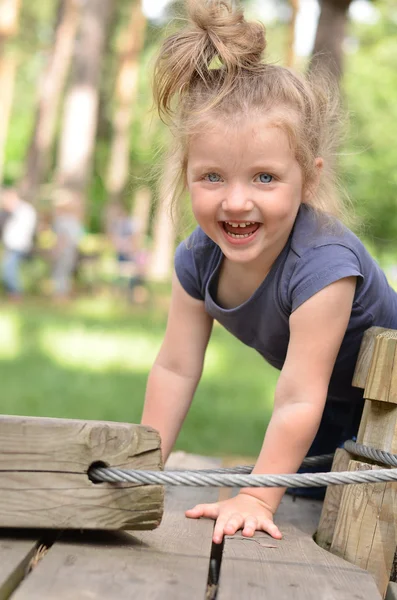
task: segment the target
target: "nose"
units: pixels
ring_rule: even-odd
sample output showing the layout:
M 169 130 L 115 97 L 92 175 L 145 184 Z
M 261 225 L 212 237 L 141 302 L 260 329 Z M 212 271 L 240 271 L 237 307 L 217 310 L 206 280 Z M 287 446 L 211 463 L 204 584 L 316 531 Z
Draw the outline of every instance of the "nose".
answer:
M 230 184 L 225 189 L 225 196 L 222 202 L 222 208 L 225 212 L 230 213 L 243 213 L 252 210 L 254 204 L 250 194 L 250 190 L 249 190 L 244 186 L 240 184 Z

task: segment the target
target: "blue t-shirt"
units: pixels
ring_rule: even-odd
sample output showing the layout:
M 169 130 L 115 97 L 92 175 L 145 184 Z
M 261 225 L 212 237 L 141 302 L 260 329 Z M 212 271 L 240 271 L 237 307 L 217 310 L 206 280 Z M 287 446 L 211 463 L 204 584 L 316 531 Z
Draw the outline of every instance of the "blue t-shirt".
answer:
M 175 257 L 175 268 L 179 281 L 188 294 L 205 302 L 206 311 L 242 342 L 258 351 L 269 363 L 278 369 L 283 368 L 290 336 L 289 317 L 301 304 L 323 288 L 344 277 L 357 276 L 357 285 L 349 323 L 332 374 L 328 392 L 330 397 L 342 400 L 361 398 L 363 391 L 350 386 L 363 334 L 371 325 L 397 329 L 397 294 L 389 285 L 384 273 L 356 236 L 339 221 L 319 218 L 309 206 L 302 204 L 287 243 L 275 261 L 265 279 L 246 302 L 232 309 L 225 309 L 217 304 L 217 283 L 223 255 L 220 248 L 198 226 L 189 238 L 178 246 Z

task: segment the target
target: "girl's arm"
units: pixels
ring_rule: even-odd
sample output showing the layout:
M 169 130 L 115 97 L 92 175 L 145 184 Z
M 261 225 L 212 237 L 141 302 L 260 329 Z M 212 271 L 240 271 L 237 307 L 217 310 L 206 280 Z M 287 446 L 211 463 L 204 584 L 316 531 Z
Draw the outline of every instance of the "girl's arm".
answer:
M 290 339 L 286 359 L 276 388 L 274 410 L 264 440 L 262 448 L 253 473 L 295 473 L 300 466 L 318 430 L 327 395 L 327 391 L 332 370 L 350 318 L 356 283 L 356 277 L 348 277 L 333 283 L 316 294 L 299 307 L 290 317 Z M 285 490 L 281 488 L 244 488 L 236 498 L 215 504 L 199 505 L 186 513 L 191 518 L 206 516 L 216 519 L 213 541 L 220 544 L 223 535 L 232 535 L 241 527 L 244 536 L 251 537 L 257 529 L 264 530 L 279 539 L 282 535 L 272 520 Z
M 317 432 L 325 404 L 330 377 L 350 318 L 356 283 L 356 277 L 348 277 L 333 283 L 316 294 L 300 306 L 290 317 L 290 339 L 286 359 L 277 384 L 273 414 L 267 430 L 261 452 L 253 472 L 258 473 L 292 473 L 296 472 L 306 455 Z M 243 491 L 256 496 L 267 503 L 274 513 L 277 509 L 285 490 L 282 488 L 252 489 Z
M 172 294 L 167 326 L 165 337 L 158 355 L 149 375 L 141 424 L 150 426 L 159 431 L 161 437 L 163 460 L 166 461 L 172 449 L 187 413 L 197 386 L 201 376 L 206 348 L 211 334 L 213 320 L 205 311 L 204 302 L 195 299 L 187 294 L 174 273 L 172 285 Z

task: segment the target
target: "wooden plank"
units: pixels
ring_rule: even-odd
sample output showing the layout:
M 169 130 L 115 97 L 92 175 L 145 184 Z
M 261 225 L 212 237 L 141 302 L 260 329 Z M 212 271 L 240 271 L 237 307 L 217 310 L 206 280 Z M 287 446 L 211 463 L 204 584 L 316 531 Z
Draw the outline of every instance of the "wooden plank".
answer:
M 392 402 L 394 395 L 390 393 L 392 379 L 394 379 L 393 372 L 397 367 L 397 361 L 396 357 L 397 347 L 397 331 L 390 330 L 376 337 L 373 355 L 365 387 L 364 396 L 366 399 Z
M 370 484 L 350 485 L 345 487 L 343 494 L 331 548 L 332 552 L 365 569 L 372 574 L 382 595 L 385 594 L 389 580 L 397 542 L 396 522 L 397 508 L 397 483 L 372 483 Z M 380 469 L 380 467 L 352 460 L 349 465 L 349 470 L 354 471 L 359 470 Z
M 133 529 L 152 529 L 158 526 L 161 519 L 163 507 L 163 486 L 142 487 L 131 484 L 95 484 L 89 480 L 87 472 L 92 462 L 129 469 L 157 470 L 162 468 L 159 434 L 152 429 L 132 424 L 61 419 L 3 416 L 0 419 L 0 525 L 10 527 L 68 528 Z
M 321 515 L 317 531 L 315 536 L 315 540 L 318 545 L 327 550 L 331 547 L 333 537 L 339 509 L 343 490 L 343 486 L 329 485 L 327 488 Z M 338 448 L 335 453 L 332 468 L 333 472 L 343 471 L 347 470 L 351 456 L 345 449 Z
M 138 486 L 126 483 L 120 484 L 101 483 L 93 484 L 85 474 L 28 473 L 12 472 L 0 476 L 0 520 L 2 525 L 12 525 L 16 527 L 33 527 L 59 529 L 102 529 L 106 530 L 133 529 L 154 529 L 161 522 L 164 491 L 162 486 Z
M 86 473 L 89 466 L 94 462 L 101 461 L 120 468 L 145 469 L 158 469 L 162 467 L 159 434 L 151 428 L 133 424 L 101 421 L 84 421 L 68 419 L 10 416 L 1 415 L 0 420 L 0 471 L 16 470 L 21 471 L 39 471 Z
M 22 537 L 21 532 L 0 529 L 0 600 L 7 600 L 23 579 L 31 561 L 36 552 L 38 542 L 35 534 L 30 535 L 25 533 Z
M 302 532 L 311 536 L 314 535 L 318 527 L 323 504 L 323 500 L 316 500 L 304 497 L 296 497 L 285 494 L 280 504 L 275 517 L 275 521 L 281 528 L 287 526 L 292 525 Z
M 253 539 L 243 538 L 240 534 L 226 539 L 223 555 L 217 600 L 265 600 L 318 600 L 322 598 L 329 600 L 351 600 L 355 598 L 362 600 L 380 600 L 381 597 L 374 581 L 370 574 L 330 553 L 317 546 L 310 536 L 289 525 L 278 524 L 283 532 L 283 540 L 275 540 L 263 533 L 258 532 Z
M 153 532 L 132 533 L 122 532 L 69 534 L 53 545 L 47 554 L 31 574 L 21 585 L 13 596 L 13 600 L 73 600 L 86 598 L 92 600 L 143 598 L 157 598 L 163 600 L 203 600 L 206 594 L 212 539 L 213 521 L 185 519 L 184 511 L 197 503 L 216 501 L 219 491 L 215 488 L 181 488 L 167 488 L 165 513 L 162 524 Z M 175 462 L 172 458 L 172 468 L 215 468 L 220 463 L 179 454 Z
M 371 363 L 375 344 L 375 340 L 378 335 L 388 331 L 388 329 L 381 327 L 372 327 L 365 331 L 361 344 L 360 349 L 352 382 L 352 386 L 364 389 L 366 385 L 367 378 Z
M 322 501 L 317 501 L 306 498 L 294 498 L 289 495 L 284 495 L 275 517 L 275 521 L 283 533 L 283 540 L 277 541 L 258 531 L 252 539 L 245 538 L 239 533 L 225 540 L 217 600 L 261 600 L 265 598 L 272 600 L 317 600 L 322 597 L 331 600 L 350 600 L 355 597 L 364 600 L 380 600 L 380 595 L 373 580 L 369 574 L 323 550 L 315 544 L 312 538 L 320 519 Z M 343 456 L 346 451 L 341 450 L 337 454 Z M 339 486 L 332 486 L 335 490 Z
M 397 405 L 387 402 L 372 400 L 366 400 L 365 402 L 363 414 L 357 438 L 357 442 L 370 447 L 386 451 L 392 453 L 397 453 Z

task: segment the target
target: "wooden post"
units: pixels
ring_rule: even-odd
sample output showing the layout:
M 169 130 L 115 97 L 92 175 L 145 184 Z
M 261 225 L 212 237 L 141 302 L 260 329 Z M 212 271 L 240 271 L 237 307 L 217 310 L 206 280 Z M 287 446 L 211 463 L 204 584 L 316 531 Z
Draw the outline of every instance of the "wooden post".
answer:
M 324 549 L 329 550 L 331 546 L 341 500 L 343 490 L 343 486 L 331 485 L 327 487 L 320 519 L 318 527 L 314 537 L 316 543 Z M 351 456 L 346 450 L 339 448 L 336 450 L 331 471 L 335 472 L 346 471 L 348 468 Z
M 397 543 L 397 483 L 387 483 L 348 485 L 343 490 L 340 506 L 335 524 L 335 529 L 330 550 L 334 553 L 372 573 L 383 596 L 386 592 Z M 397 453 L 397 331 L 373 328 L 366 332 L 357 364 L 353 384 L 364 389 L 365 406 L 357 439 L 360 443 L 392 453 Z M 388 467 L 350 460 L 349 470 L 379 469 Z
M 0 527 L 16 527 L 70 529 L 152 529 L 160 525 L 163 509 L 163 486 L 142 486 L 126 483 L 93 483 L 89 478 L 87 472 L 92 463 L 128 469 L 161 470 L 162 466 L 159 434 L 150 428 L 131 424 L 44 418 L 1 416 L 0 421 Z

